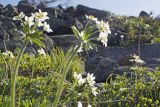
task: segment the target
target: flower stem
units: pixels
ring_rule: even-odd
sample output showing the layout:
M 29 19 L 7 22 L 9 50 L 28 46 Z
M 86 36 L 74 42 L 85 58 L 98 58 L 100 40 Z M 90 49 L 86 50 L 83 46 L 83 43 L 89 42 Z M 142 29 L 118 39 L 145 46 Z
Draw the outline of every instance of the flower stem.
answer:
M 73 52 L 70 56 L 68 61 L 65 67 L 64 68 L 64 69 L 61 81 L 59 83 L 58 89 L 56 95 L 55 101 L 54 102 L 53 107 L 57 107 L 58 105 L 59 100 L 62 92 L 63 90 L 63 86 L 66 76 L 68 72 L 68 70 L 72 61 L 73 60 L 75 55 L 76 55 L 77 52 L 80 47 L 79 45 Z
M 18 54 L 18 58 L 17 58 L 15 67 L 13 73 L 12 71 L 11 80 L 11 104 L 10 102 L 11 106 L 11 107 L 15 107 L 15 94 L 16 88 L 15 90 L 16 86 L 16 78 L 18 74 L 19 67 L 20 61 L 21 59 L 27 44 L 29 43 L 26 41 L 25 42 L 22 47 L 20 53 Z

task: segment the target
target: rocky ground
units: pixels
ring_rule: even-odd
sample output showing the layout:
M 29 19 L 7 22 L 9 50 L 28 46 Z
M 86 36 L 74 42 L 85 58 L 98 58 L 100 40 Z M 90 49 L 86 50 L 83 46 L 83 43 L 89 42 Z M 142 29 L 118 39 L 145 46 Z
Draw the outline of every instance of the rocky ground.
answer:
M 23 12 L 27 15 L 31 15 L 29 14 L 36 11 L 40 8 L 43 11 L 47 11 L 50 18 L 48 22 L 53 30 L 53 33 L 45 34 L 48 35 L 48 36 L 44 42 L 46 45 L 48 50 L 49 50 L 54 46 L 60 46 L 64 48 L 65 48 L 69 47 L 72 43 L 76 42 L 73 33 L 71 29 L 71 26 L 76 25 L 79 29 L 83 29 L 84 26 L 86 21 L 85 19 L 85 15 L 92 15 L 98 17 L 99 19 L 108 20 L 112 17 L 114 21 L 114 18 L 110 12 L 106 11 L 99 10 L 87 7 L 82 5 L 78 5 L 77 7 L 69 7 L 64 9 L 63 7 L 59 6 L 57 8 L 47 7 L 39 7 L 34 5 L 30 5 L 29 3 L 22 1 L 16 6 L 8 5 L 4 7 L 3 5 L 0 5 L 0 48 L 3 52 L 4 50 L 5 43 L 6 45 L 8 50 L 14 51 L 15 48 L 21 46 L 21 42 L 17 42 L 17 38 L 18 38 L 23 35 L 20 34 L 18 30 L 15 30 L 20 27 L 19 22 L 15 21 L 13 21 L 13 17 L 21 12 Z M 126 47 L 128 48 L 120 47 L 115 47 L 99 48 L 97 52 L 89 52 L 89 56 L 86 59 L 86 63 L 85 68 L 86 72 L 93 72 L 96 76 L 96 81 L 99 82 L 105 81 L 105 79 L 109 74 L 114 72 L 118 73 L 122 73 L 127 70 L 130 65 L 128 61 L 128 57 L 130 54 L 137 53 L 137 48 L 138 47 L 135 46 L 131 47 Z M 147 67 L 152 68 L 160 64 L 160 44 L 151 44 L 149 45 L 142 45 L 141 48 L 141 55 L 142 59 L 146 62 L 145 66 L 149 66 Z M 37 46 L 28 46 L 26 50 L 26 52 L 30 53 L 31 54 L 36 54 Z M 149 17 L 150 16 L 146 13 L 142 11 L 140 14 L 142 16 L 144 15 Z M 112 29 L 113 34 L 115 33 L 117 29 Z M 124 29 L 118 29 L 118 32 L 119 31 Z M 119 32 L 118 33 L 118 35 L 122 35 Z

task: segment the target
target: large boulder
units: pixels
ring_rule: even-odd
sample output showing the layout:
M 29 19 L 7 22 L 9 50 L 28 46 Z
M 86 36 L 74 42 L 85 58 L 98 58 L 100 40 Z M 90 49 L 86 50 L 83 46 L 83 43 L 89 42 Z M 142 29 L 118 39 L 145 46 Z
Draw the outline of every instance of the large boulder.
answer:
M 143 11 L 141 11 L 139 15 L 139 17 L 150 17 L 150 16 L 147 12 Z
M 67 47 L 65 46 L 70 46 L 77 41 L 76 40 L 76 39 L 74 35 L 72 34 L 66 34 L 64 35 L 58 35 L 50 36 L 53 40 L 56 46 Z
M 146 62 L 145 66 L 152 68 L 158 67 L 160 64 L 160 58 L 146 58 L 145 61 Z
M 0 18 L 0 39 L 3 40 L 9 40 L 11 36 L 9 33 L 9 31 L 14 30 L 12 29 L 16 29 L 16 25 L 13 23 L 11 18 L 1 15 Z
M 54 42 L 51 37 L 50 37 L 47 35 L 45 35 L 45 40 L 42 42 L 45 44 L 47 51 L 53 50 L 52 49 L 55 43 Z
M 29 15 L 35 11 L 37 7 L 35 5 L 31 4 L 29 4 L 31 3 L 27 1 L 29 0 L 22 0 L 18 3 L 17 8 L 19 12 L 23 12 L 27 15 Z
M 50 34 L 55 35 L 68 34 L 72 34 L 73 33 L 71 27 L 73 25 L 74 25 L 75 20 L 71 20 L 57 19 L 53 20 L 52 19 L 48 20 L 49 25 L 50 23 L 51 29 L 54 31 Z
M 2 25 L 2 29 L 7 31 L 11 29 L 16 29 L 17 28 L 16 25 L 12 22 L 12 18 L 3 16 L 2 14 L 0 17 L 0 21 L 2 22 L 1 27 Z
M 3 6 L 4 5 L 0 4 L 0 14 L 2 14 L 3 10 Z
M 65 19 L 67 20 L 63 19 L 54 19 L 56 20 L 49 19 L 48 22 L 50 24 L 51 28 L 53 31 L 51 34 L 52 35 L 58 35 L 69 34 L 73 34 L 71 27 L 75 25 L 76 25 L 77 28 L 82 29 L 83 28 L 83 24 L 81 24 L 81 22 L 77 19 Z
M 125 66 L 132 65 L 132 62 L 129 60 L 133 59 L 133 55 L 131 54 L 127 55 L 125 55 L 121 58 L 119 58 L 121 59 L 116 62 L 121 66 Z
M 25 51 L 23 52 L 26 53 L 27 53 L 31 56 L 33 56 L 37 54 L 37 53 L 36 49 L 31 46 L 30 47 L 26 47 Z
M 15 41 L 23 39 L 25 36 L 25 34 L 20 31 L 16 29 L 9 29 L 8 32 L 9 36 L 10 34 L 10 39 L 15 40 Z
M 4 30 L 0 30 L 0 40 L 9 40 L 9 36 L 10 37 L 8 33 Z
M 119 66 L 117 63 L 109 58 L 98 56 L 94 56 L 96 57 L 89 58 L 86 60 L 85 67 L 85 71 L 91 73 L 93 73 L 95 75 L 96 79 L 95 78 L 96 82 L 105 82 L 107 78 L 110 74 L 114 73 L 114 69 L 112 68 L 118 68 Z
M 8 4 L 3 10 L 3 15 L 8 17 L 12 17 L 18 14 L 17 8 L 13 6 L 10 4 Z
M 76 9 L 76 12 L 77 16 L 83 16 L 87 14 L 88 15 L 92 15 L 99 18 L 109 17 L 110 15 L 110 13 L 102 10 L 95 9 L 82 5 L 78 5 Z

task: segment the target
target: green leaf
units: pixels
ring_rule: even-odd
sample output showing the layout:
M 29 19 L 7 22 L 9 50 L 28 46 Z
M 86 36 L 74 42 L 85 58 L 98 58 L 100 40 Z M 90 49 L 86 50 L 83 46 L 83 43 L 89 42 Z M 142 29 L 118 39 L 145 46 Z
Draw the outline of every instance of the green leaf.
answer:
M 41 47 L 45 48 L 45 44 L 40 40 L 37 38 L 31 38 L 31 41 Z
M 84 33 L 85 33 L 84 36 L 84 37 L 86 40 L 89 39 L 93 30 L 91 26 L 87 27 Z
M 23 25 L 23 30 L 26 35 L 29 31 L 30 30 L 28 25 Z
M 76 27 L 74 26 L 72 26 L 72 30 L 75 36 L 79 39 L 80 39 L 79 34 L 80 36 L 80 33 Z
M 36 32 L 30 35 L 30 38 L 37 38 L 44 33 L 40 31 L 39 31 L 37 32 Z
M 39 39 L 40 40 L 45 40 L 45 37 L 44 36 L 40 36 Z

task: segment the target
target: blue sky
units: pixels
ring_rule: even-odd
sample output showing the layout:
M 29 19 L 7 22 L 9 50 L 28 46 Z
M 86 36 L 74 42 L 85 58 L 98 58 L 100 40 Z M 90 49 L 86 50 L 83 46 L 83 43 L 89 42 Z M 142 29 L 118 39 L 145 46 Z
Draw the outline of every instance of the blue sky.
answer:
M 133 15 L 137 16 L 141 10 L 144 10 L 148 12 L 153 11 L 153 12 L 155 16 L 160 14 L 160 0 L 72 0 L 71 6 L 72 5 L 83 4 L 87 6 L 95 8 L 104 10 L 108 10 L 118 15 Z M 15 5 L 16 4 L 17 4 L 19 0 L 0 0 L 1 5 L 2 4 L 6 4 L 10 3 Z

